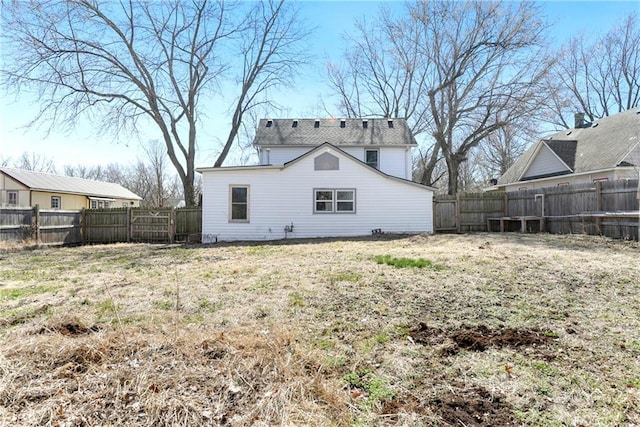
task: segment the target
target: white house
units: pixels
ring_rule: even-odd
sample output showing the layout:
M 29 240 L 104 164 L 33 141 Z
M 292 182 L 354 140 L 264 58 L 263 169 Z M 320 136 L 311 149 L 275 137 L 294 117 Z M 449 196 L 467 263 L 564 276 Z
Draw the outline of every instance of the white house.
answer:
M 640 169 L 640 108 L 635 108 L 588 123 L 584 121 L 584 114 L 575 114 L 575 128 L 565 130 L 540 140 L 526 152 L 501 176 L 493 190 L 514 191 L 592 182 L 625 179 L 637 179 Z
M 260 120 L 254 143 L 261 159 L 258 165 L 197 169 L 203 176 L 203 242 L 243 240 L 269 240 L 287 238 L 302 238 L 370 235 L 374 233 L 433 233 L 432 199 L 434 189 L 411 181 L 411 148 L 417 145 L 404 119 L 292 120 L 286 119 L 270 120 Z

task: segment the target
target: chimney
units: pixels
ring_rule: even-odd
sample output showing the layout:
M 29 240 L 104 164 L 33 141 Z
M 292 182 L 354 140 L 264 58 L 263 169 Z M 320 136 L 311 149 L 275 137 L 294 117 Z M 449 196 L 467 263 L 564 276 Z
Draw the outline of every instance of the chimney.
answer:
M 584 117 L 585 119 L 585 113 L 580 112 L 576 112 L 574 116 L 574 121 L 575 123 L 574 128 L 578 129 L 581 128 L 585 127 L 585 122 Z

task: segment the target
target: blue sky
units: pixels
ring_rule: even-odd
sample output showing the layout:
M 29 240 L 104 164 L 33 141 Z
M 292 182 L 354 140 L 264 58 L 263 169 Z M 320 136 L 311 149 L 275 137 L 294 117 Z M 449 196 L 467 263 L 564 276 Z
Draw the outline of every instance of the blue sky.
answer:
M 37 113 L 37 98 L 24 93 L 17 100 L 3 96 L 0 107 L 0 160 L 8 158 L 16 159 L 24 152 L 34 152 L 52 160 L 61 174 L 65 164 L 104 165 L 111 163 L 130 164 L 143 157 L 140 144 L 159 137 L 150 133 L 141 137 L 143 141 L 115 142 L 113 136 L 95 135 L 90 125 L 84 122 L 75 132 L 67 134 L 54 133 L 47 136 L 43 129 L 25 129 L 21 128 Z M 300 1 L 299 6 L 309 22 L 317 24 L 317 31 L 312 40 L 312 44 L 317 60 L 302 71 L 293 88 L 282 94 L 288 108 L 283 115 L 291 117 L 312 117 L 325 115 L 319 107 L 322 101 L 332 108 L 324 78 L 324 70 L 327 57 L 337 61 L 343 52 L 342 34 L 351 30 L 354 19 L 363 16 L 375 17 L 381 2 L 359 1 Z M 618 2 L 610 1 L 549 1 L 543 2 L 547 16 L 554 25 L 549 35 L 551 43 L 559 44 L 572 35 L 582 31 L 589 35 L 600 33 L 609 29 L 632 11 L 640 11 L 640 0 Z M 228 131 L 228 118 L 222 110 L 208 114 L 210 122 L 199 134 L 199 151 L 198 166 L 211 166 Z M 239 161 L 240 153 L 236 151 L 225 164 L 232 164 Z M 402 8 L 402 1 L 394 1 L 386 3 L 393 8 Z

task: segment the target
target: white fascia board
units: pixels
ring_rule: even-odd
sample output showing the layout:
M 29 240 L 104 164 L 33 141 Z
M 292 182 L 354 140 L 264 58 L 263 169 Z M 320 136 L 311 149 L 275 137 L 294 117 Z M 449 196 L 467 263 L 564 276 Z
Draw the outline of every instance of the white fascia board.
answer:
M 217 167 L 208 167 L 196 168 L 196 172 L 200 173 L 209 172 L 239 171 L 254 170 L 280 169 L 284 169 L 282 165 L 256 165 L 254 166 L 239 166 Z

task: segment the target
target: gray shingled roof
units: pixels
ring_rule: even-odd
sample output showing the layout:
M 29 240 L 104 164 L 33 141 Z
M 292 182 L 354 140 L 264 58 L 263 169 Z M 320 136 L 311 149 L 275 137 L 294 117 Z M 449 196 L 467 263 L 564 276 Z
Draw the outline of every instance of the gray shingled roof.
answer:
M 597 120 L 590 127 L 569 129 L 561 131 L 544 140 L 551 149 L 569 166 L 573 169 L 575 174 L 598 170 L 612 169 L 621 164 L 640 165 L 637 158 L 640 152 L 640 108 L 633 108 L 629 110 Z M 544 142 L 540 140 L 522 155 L 499 179 L 498 184 L 506 184 L 519 181 L 539 147 Z M 573 166 L 570 161 L 573 156 L 574 162 Z
M 78 194 L 86 195 L 92 197 L 99 197 L 125 199 L 141 200 L 142 198 L 118 184 L 45 173 L 1 167 L 0 171 L 18 181 L 32 190 Z
M 261 146 L 315 146 L 327 142 L 337 146 L 348 145 L 418 145 L 405 119 L 370 119 L 261 119 L 254 140 L 254 145 Z M 366 121 L 366 129 L 362 123 Z
M 561 141 L 549 140 L 545 142 L 549 148 L 570 168 L 573 170 L 575 166 L 575 162 L 577 145 L 577 141 L 573 140 Z

